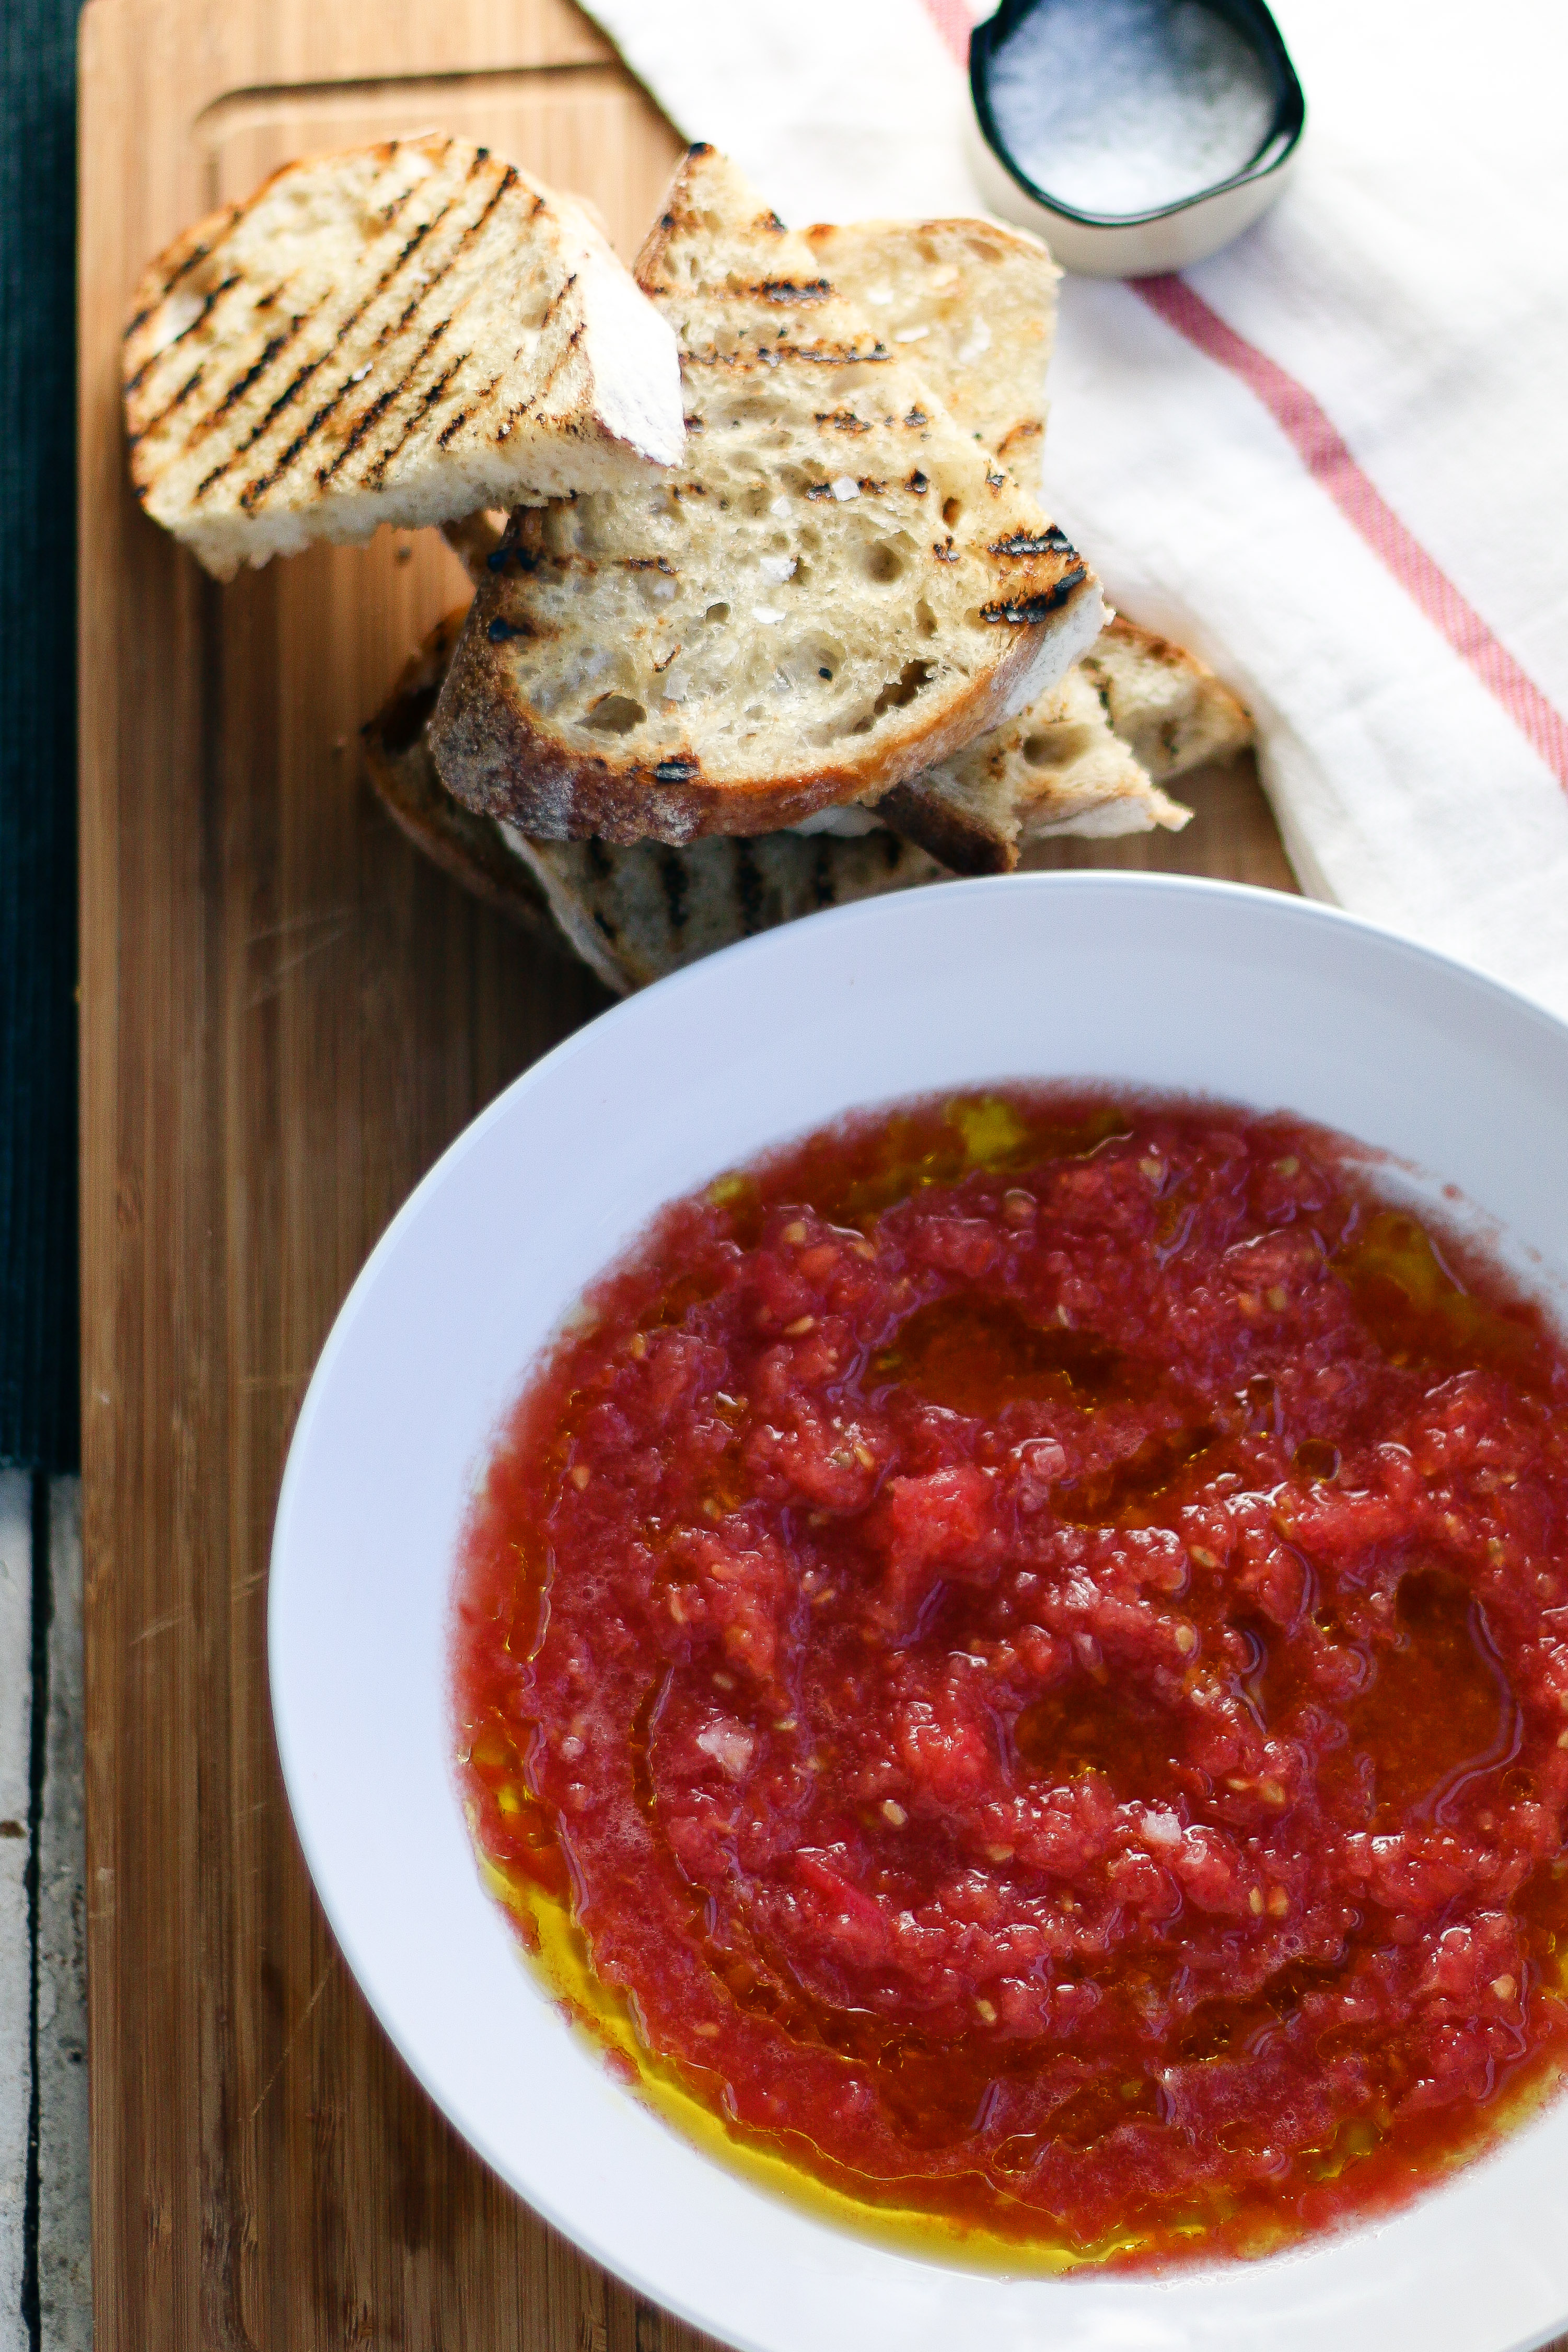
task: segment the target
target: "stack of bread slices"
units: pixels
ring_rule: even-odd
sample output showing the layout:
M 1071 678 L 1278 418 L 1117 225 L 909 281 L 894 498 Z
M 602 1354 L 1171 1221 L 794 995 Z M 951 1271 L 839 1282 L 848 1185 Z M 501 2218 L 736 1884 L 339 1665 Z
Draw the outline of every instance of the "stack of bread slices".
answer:
M 193 230 L 147 272 L 126 340 L 125 393 L 133 478 L 145 506 L 220 576 L 321 538 L 366 539 L 381 522 L 443 525 L 476 583 L 472 604 L 436 629 L 364 736 L 371 777 L 398 820 L 462 879 L 523 917 L 548 912 L 613 988 L 638 985 L 736 938 L 813 908 L 956 873 L 1001 872 L 1052 833 L 1118 834 L 1186 820 L 1160 783 L 1249 738 L 1246 712 L 1192 656 L 1107 614 L 1093 573 L 1036 500 L 1057 272 L 1041 245 L 984 221 L 872 222 L 790 233 L 715 150 L 690 150 L 630 276 L 586 209 L 460 141 L 427 137 L 286 167 L 249 201 Z

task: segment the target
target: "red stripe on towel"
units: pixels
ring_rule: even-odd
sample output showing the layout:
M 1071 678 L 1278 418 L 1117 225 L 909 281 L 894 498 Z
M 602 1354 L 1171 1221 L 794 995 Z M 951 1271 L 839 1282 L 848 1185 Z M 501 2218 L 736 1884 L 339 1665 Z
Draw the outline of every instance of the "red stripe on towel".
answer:
M 1318 401 L 1282 368 L 1235 331 L 1181 277 L 1169 275 L 1130 281 L 1129 286 L 1176 331 L 1243 383 L 1269 411 L 1310 472 L 1354 529 L 1452 648 L 1492 694 L 1563 787 L 1568 790 L 1568 724 L 1382 496 Z
M 1306 467 L 1354 530 L 1507 713 L 1562 785 L 1568 791 L 1568 721 L 1527 674 L 1382 496 L 1316 398 L 1281 366 L 1238 333 L 1178 275 L 1124 281 L 1151 309 L 1185 339 L 1243 383 L 1270 412 Z M 973 16 L 967 0 L 923 0 L 928 16 L 955 60 L 966 68 Z
M 968 0 L 923 0 L 926 11 L 944 43 L 960 66 L 967 69 L 969 36 L 977 17 Z

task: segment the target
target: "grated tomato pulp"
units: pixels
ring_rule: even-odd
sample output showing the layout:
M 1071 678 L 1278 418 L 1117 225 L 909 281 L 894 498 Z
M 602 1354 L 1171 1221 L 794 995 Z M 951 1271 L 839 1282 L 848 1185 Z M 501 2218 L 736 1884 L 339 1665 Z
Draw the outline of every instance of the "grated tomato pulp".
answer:
M 1254 2252 L 1399 2201 L 1544 2095 L 1568 2056 L 1568 1357 L 1546 1319 L 1491 1271 L 1380 1198 L 1366 1156 L 1322 1130 L 1210 1106 L 1016 1089 L 861 1118 L 664 1212 L 532 1382 L 491 1463 L 458 1574 L 454 1682 L 464 1795 L 485 1872 L 564 1994 L 659 2100 L 841 2212 L 923 2228 L 930 2242 L 1065 2265 Z

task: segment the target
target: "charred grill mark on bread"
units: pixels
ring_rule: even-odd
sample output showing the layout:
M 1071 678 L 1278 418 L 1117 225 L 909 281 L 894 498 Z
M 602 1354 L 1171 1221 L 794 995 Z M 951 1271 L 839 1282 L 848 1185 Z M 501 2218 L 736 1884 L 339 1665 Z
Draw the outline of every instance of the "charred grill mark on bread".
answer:
M 659 873 L 664 894 L 668 921 L 673 931 L 679 932 L 685 923 L 688 889 L 687 869 L 677 850 L 672 847 L 665 850 L 659 859 Z
M 268 341 L 256 362 L 228 387 L 215 405 L 198 420 L 190 436 L 191 444 L 209 436 L 296 337 L 305 320 L 296 319 L 285 331 Z M 199 499 L 233 459 L 225 460 L 199 484 L 195 494 Z M 154 429 L 162 417 L 154 417 L 144 430 Z M 302 382 L 311 371 L 308 370 L 297 382 Z
M 124 383 L 123 392 L 130 395 L 139 389 L 150 369 L 204 326 L 216 304 L 239 280 L 232 274 L 206 294 L 195 317 L 148 358 Z M 142 425 L 142 434 L 155 426 L 169 412 L 167 408 Z M 258 308 L 271 306 L 269 302 L 257 304 Z
M 385 230 L 390 231 L 413 198 L 420 184 L 418 180 L 412 179 L 385 206 L 380 208 L 376 215 L 381 221 Z M 383 161 L 390 163 L 393 155 L 393 149 L 390 142 L 380 152 Z
M 453 208 L 450 201 L 410 238 L 373 288 L 340 324 L 329 347 L 302 368 L 235 449 L 197 485 L 194 496 L 200 499 L 264 437 L 270 426 L 339 349 L 367 310 L 390 286 L 427 237 Z M 257 362 L 199 430 L 203 436 L 254 383 L 276 355 L 318 315 L 322 306 L 293 320 L 287 336 L 269 344 Z M 352 387 L 351 378 L 345 380 L 272 471 L 267 484 L 277 481 L 292 458 L 327 419 Z M 412 320 L 429 289 L 427 286 L 405 310 L 389 334 L 384 329 L 377 344 L 394 339 Z M 253 505 L 258 493 L 255 482 L 242 495 L 242 503 Z
M 437 446 L 444 448 L 468 421 L 476 407 L 482 406 L 496 390 L 500 378 L 493 377 L 475 397 L 471 405 L 458 409 L 436 435 Z
M 787 362 L 801 362 L 833 369 L 886 363 L 894 357 L 880 341 L 868 346 L 856 341 L 807 344 L 786 341 L 748 351 L 742 349 L 733 352 L 705 350 L 683 354 L 684 365 L 692 369 L 700 368 L 734 373 L 748 371 L 758 365 L 772 369 Z M 923 423 L 925 418 L 913 413 L 909 422 Z
M 180 387 L 153 421 L 154 425 L 161 424 L 169 416 L 174 414 L 200 387 L 204 378 L 204 367 L 200 364 Z M 127 434 L 128 446 L 133 448 L 141 436 Z M 142 498 L 145 494 L 141 486 L 137 486 L 137 495 Z M 151 425 L 143 430 L 152 429 Z
M 447 389 L 467 362 L 469 355 L 465 352 L 447 369 L 421 396 L 417 407 L 407 416 L 394 442 L 376 455 L 364 470 L 362 478 L 369 487 L 379 488 L 391 464 L 447 393 Z M 433 331 L 427 350 L 446 331 L 449 320 Z M 342 460 L 339 460 L 319 478 L 329 482 Z
M 402 379 L 386 388 L 353 423 L 333 459 L 317 471 L 317 481 L 326 487 L 370 436 L 388 408 L 409 391 L 421 365 L 449 329 L 450 320 L 442 320 L 428 334 Z M 302 435 L 285 451 L 269 474 L 250 486 L 241 498 L 245 504 L 277 482 L 308 440 L 320 429 L 337 405 L 340 394 L 315 413 Z M 450 377 L 438 380 L 442 386 Z
M 1087 577 L 1087 567 L 1081 563 L 1066 574 L 1051 588 L 1019 601 L 1003 599 L 986 604 L 979 608 L 982 620 L 991 625 L 1035 625 L 1061 606 Z
M 1053 524 L 1040 531 L 1017 531 L 989 543 L 989 552 L 1001 557 L 1022 557 L 1055 553 L 1075 556 L 1076 551 L 1066 533 Z
M 400 379 L 389 383 L 355 421 L 330 465 L 318 471 L 317 483 L 326 488 L 351 458 L 388 409 L 411 394 L 420 368 L 453 322 L 446 318 L 431 331 Z M 447 278 L 465 250 L 480 235 L 502 200 L 518 184 L 515 169 L 507 165 L 476 217 L 470 221 L 401 316 L 390 340 L 400 338 Z M 277 485 L 304 447 L 326 424 L 353 385 L 350 377 L 317 413 L 270 469 L 241 493 L 241 504 L 249 508 Z M 467 360 L 465 352 L 423 398 L 416 417 L 408 421 L 395 441 L 371 462 L 365 478 L 370 487 L 378 487 L 392 458 L 400 451 Z M 392 269 L 384 275 L 375 292 L 381 294 L 424 238 L 423 229 L 407 242 Z M 336 351 L 369 304 L 362 304 L 333 338 Z M 478 149 L 466 178 L 471 181 L 488 160 L 487 150 Z M 444 205 L 429 226 L 432 231 L 454 211 L 455 199 Z
M 498 429 L 497 438 L 504 438 L 534 410 L 541 406 L 555 385 L 566 362 L 576 351 L 583 331 L 580 320 L 570 332 L 564 349 L 553 356 L 543 377 L 523 400 L 515 404 Z M 570 289 L 569 282 L 550 307 L 551 314 Z

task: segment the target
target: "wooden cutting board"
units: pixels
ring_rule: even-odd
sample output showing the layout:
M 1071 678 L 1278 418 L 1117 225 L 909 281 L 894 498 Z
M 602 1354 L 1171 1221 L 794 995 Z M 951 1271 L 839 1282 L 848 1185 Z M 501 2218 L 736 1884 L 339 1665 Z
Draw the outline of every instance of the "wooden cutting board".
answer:
M 362 2003 L 319 1916 L 293 1837 L 272 1745 L 264 1654 L 266 1562 L 284 1452 L 314 1360 L 353 1276 L 401 1201 L 462 1126 L 525 1066 L 608 1001 L 580 966 L 517 935 L 421 861 L 384 817 L 360 772 L 356 735 L 426 627 L 464 593 L 457 568 L 433 533 L 308 555 L 218 588 L 139 514 L 128 491 L 116 395 L 118 334 L 142 264 L 183 226 L 296 154 L 435 125 L 469 136 L 598 204 L 622 254 L 640 242 L 680 142 L 584 16 L 558 0 L 89 0 L 81 34 L 80 475 L 84 1433 L 93 2248 L 98 2352 L 326 2352 L 348 2345 L 458 2352 L 674 2352 L 696 2339 L 581 2259 L 493 2180 L 407 2077 Z M 1197 782 L 1197 820 L 1180 839 L 1061 845 L 1051 863 L 1163 866 L 1291 886 L 1249 761 Z

